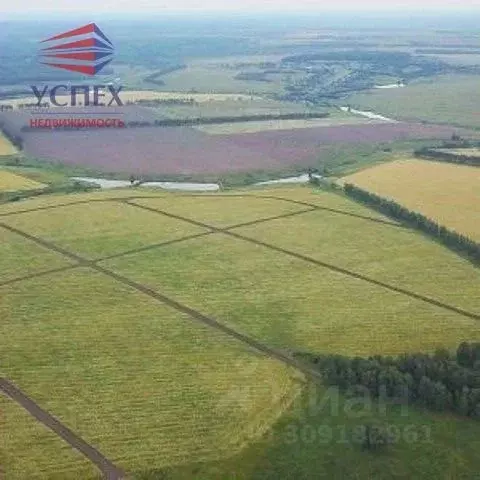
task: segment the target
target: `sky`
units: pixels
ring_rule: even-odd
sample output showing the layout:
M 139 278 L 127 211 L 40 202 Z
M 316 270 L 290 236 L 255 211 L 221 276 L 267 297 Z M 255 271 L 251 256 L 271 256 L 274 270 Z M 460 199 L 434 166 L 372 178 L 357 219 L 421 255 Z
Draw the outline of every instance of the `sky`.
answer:
M 443 10 L 464 10 L 480 8 L 480 0 L 335 0 L 331 1 L 323 0 L 80 0 L 18 0 L 12 1 L 0 0 L 0 13 L 21 14 L 40 12 L 54 12 L 64 14 L 83 12 L 127 13 L 132 12 L 163 12 L 234 11 L 247 11 L 251 13 L 258 11 L 300 11 L 311 10 L 320 11 L 324 10 L 333 11 L 358 11 L 415 10 L 423 11 L 428 10 L 436 11 Z

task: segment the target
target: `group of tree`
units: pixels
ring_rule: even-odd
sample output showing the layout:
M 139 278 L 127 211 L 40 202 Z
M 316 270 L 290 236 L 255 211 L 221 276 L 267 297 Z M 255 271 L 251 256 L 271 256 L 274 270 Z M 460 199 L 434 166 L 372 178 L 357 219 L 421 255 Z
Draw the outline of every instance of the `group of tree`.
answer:
M 480 244 L 465 236 L 454 231 L 450 230 L 443 226 L 419 213 L 412 211 L 401 205 L 391 200 L 379 196 L 369 192 L 351 184 L 346 184 L 344 187 L 345 194 L 354 199 L 368 205 L 373 208 L 382 213 L 404 222 L 434 237 L 443 244 L 450 248 L 467 256 L 474 264 L 480 264 Z
M 144 82 L 152 83 L 158 86 L 164 86 L 165 82 L 160 78 L 163 76 L 176 71 L 179 70 L 185 69 L 187 65 L 181 64 L 177 65 L 167 66 L 166 67 L 156 71 L 150 74 L 144 78 Z
M 434 355 L 420 354 L 407 354 L 397 357 L 374 356 L 369 358 L 352 358 L 334 355 L 326 356 L 311 356 L 310 360 L 320 369 L 327 383 L 339 386 L 344 391 L 353 392 L 366 389 L 374 398 L 394 399 L 408 403 L 413 403 L 434 411 L 451 411 L 460 415 L 480 420 L 480 343 L 464 343 L 460 344 L 455 353 L 444 350 L 437 350 Z
M 11 132 L 9 129 L 5 128 L 4 123 L 0 122 L 0 132 L 2 132 L 14 146 L 21 150 L 23 147 L 23 138 L 20 136 Z
M 190 97 L 191 98 L 178 98 L 148 99 L 128 100 L 125 105 L 138 105 L 152 107 L 162 106 L 169 105 L 184 105 L 188 106 L 197 105 L 198 103 L 194 98 Z
M 433 148 L 422 148 L 414 152 L 414 155 L 418 158 L 441 161 L 452 163 L 462 164 L 474 166 L 480 166 L 480 155 L 470 155 L 460 154 L 454 151 L 448 152 L 444 150 L 440 150 Z M 463 146 L 454 145 L 453 148 L 469 148 L 469 146 Z
M 151 126 L 158 127 L 183 126 L 206 124 L 215 124 L 234 123 L 254 121 L 268 121 L 298 119 L 324 118 L 329 116 L 329 113 L 317 112 L 308 112 L 304 113 L 267 114 L 259 115 L 228 116 L 210 117 L 197 117 L 175 118 L 160 119 L 152 122 L 147 120 L 137 121 L 130 121 L 125 124 L 129 127 L 147 127 Z

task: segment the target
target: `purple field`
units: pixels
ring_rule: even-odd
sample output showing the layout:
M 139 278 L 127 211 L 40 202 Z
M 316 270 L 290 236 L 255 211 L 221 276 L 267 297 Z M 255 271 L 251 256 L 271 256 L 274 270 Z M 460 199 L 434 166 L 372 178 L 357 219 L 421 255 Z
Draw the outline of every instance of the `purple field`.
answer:
M 28 124 L 28 112 L 13 114 L 4 114 L 0 118 L 4 123 L 4 129 L 22 135 L 25 153 L 32 157 L 74 165 L 89 167 L 98 171 L 143 174 L 182 174 L 187 175 L 264 170 L 275 170 L 294 165 L 311 165 L 322 159 L 322 154 L 333 146 L 342 144 L 385 143 L 399 140 L 420 139 L 449 139 L 454 132 L 464 135 L 469 133 L 452 127 L 406 123 L 361 124 L 223 135 L 209 135 L 189 127 L 148 127 L 117 129 L 101 129 L 61 131 L 57 130 L 19 132 L 20 126 Z M 151 120 L 142 108 L 126 109 L 125 120 Z

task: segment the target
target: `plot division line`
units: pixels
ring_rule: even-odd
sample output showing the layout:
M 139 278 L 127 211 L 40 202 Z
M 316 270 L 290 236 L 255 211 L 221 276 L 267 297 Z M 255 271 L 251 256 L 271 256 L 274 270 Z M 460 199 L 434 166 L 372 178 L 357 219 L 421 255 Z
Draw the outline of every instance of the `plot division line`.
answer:
M 336 265 L 321 261 L 305 255 L 245 236 L 227 229 L 216 228 L 217 232 L 275 251 L 330 270 L 386 289 L 394 292 L 399 293 L 435 306 L 475 320 L 480 320 L 480 314 L 473 313 L 455 306 L 450 305 L 418 293 L 377 280 L 356 272 L 340 267 Z M 193 220 L 161 210 L 147 207 L 127 200 L 128 204 L 172 218 L 185 221 L 204 228 L 215 229 L 215 228 L 207 224 Z
M 125 472 L 116 466 L 98 451 L 54 417 L 43 409 L 14 385 L 4 378 L 0 378 L 0 391 L 24 408 L 30 414 L 46 427 L 48 428 L 64 440 L 72 447 L 80 452 L 99 468 L 105 479 L 112 480 L 126 479 Z
M 237 331 L 223 324 L 212 317 L 207 316 L 156 291 L 142 284 L 136 282 L 95 263 L 87 260 L 80 256 L 55 245 L 51 242 L 32 235 L 12 227 L 6 226 L 0 223 L 0 226 L 4 226 L 15 233 L 54 251 L 70 258 L 77 260 L 80 265 L 84 265 L 89 267 L 93 270 L 101 273 L 172 308 L 188 315 L 192 318 L 218 330 L 244 343 L 258 351 L 297 369 L 302 372 L 308 377 L 317 381 L 321 381 L 321 376 L 319 372 L 296 360 L 289 355 L 278 349 L 272 348 L 255 339 Z

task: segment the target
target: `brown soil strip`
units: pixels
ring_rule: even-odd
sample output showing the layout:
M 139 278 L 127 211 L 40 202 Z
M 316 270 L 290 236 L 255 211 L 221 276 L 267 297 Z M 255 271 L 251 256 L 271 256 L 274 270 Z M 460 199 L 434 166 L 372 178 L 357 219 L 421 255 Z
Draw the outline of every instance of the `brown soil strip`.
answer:
M 125 478 L 125 473 L 105 457 L 97 450 L 86 442 L 58 420 L 40 407 L 36 403 L 10 382 L 6 379 L 0 378 L 0 391 L 20 405 L 41 423 L 55 433 L 64 440 L 72 447 L 80 452 L 99 468 L 105 479 L 112 480 L 119 480 Z

